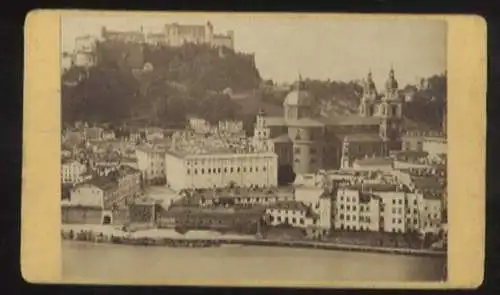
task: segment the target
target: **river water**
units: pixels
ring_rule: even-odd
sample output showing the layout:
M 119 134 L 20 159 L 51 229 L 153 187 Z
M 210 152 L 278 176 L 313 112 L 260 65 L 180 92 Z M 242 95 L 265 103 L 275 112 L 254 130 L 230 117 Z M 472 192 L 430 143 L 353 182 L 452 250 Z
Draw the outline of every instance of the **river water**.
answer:
M 70 241 L 62 241 L 63 267 L 63 279 L 71 281 L 90 281 L 109 282 L 130 280 L 135 282 L 143 281 L 148 283 L 162 281 L 174 282 L 187 281 L 209 282 L 213 281 L 236 282 L 241 281 L 258 283 L 263 281 L 306 282 L 313 284 L 317 282 L 346 281 L 408 282 L 439 281 L 446 258 L 405 256 L 373 253 L 363 253 L 309 249 L 250 246 L 231 246 L 215 248 L 190 249 L 182 248 L 150 247 L 103 244 L 94 244 Z

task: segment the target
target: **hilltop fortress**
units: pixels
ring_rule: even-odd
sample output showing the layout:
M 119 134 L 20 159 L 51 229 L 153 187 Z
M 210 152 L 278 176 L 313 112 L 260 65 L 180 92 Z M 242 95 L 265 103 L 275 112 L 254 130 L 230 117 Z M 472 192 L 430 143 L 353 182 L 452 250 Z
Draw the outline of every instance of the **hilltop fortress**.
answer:
M 79 36 L 75 38 L 74 52 L 63 54 L 62 68 L 67 69 L 73 65 L 81 67 L 89 67 L 95 65 L 97 60 L 96 52 L 96 45 L 98 41 L 117 41 L 120 43 L 125 43 L 130 47 L 146 44 L 153 46 L 165 46 L 178 47 L 187 44 L 206 44 L 218 48 L 226 48 L 234 51 L 234 32 L 231 30 L 226 32 L 226 34 L 218 34 L 214 33 L 214 28 L 211 22 L 208 22 L 204 25 L 183 25 L 176 23 L 166 24 L 159 28 L 146 30 L 141 26 L 137 31 L 115 31 L 109 30 L 105 27 L 101 28 L 100 36 L 89 35 Z

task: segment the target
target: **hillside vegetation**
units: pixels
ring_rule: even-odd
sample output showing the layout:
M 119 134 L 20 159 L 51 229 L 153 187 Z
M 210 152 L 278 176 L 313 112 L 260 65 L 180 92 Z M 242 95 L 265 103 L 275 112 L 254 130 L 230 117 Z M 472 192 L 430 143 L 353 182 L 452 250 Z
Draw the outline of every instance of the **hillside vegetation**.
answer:
M 262 81 L 252 56 L 235 52 L 228 49 L 221 50 L 202 45 L 186 45 L 178 48 L 168 47 L 155 47 L 142 44 L 130 45 L 106 41 L 98 44 L 96 53 L 98 64 L 90 69 L 72 68 L 62 76 L 62 108 L 63 122 L 70 123 L 80 120 L 95 122 L 121 123 L 136 119 L 145 119 L 146 123 L 162 126 L 183 123 L 188 114 L 198 115 L 213 123 L 225 119 L 236 119 L 243 120 L 245 129 L 251 134 L 256 113 L 262 108 L 270 115 L 281 116 L 283 101 L 291 88 L 277 86 L 271 81 Z M 313 96 L 315 113 L 330 116 L 352 114 L 357 113 L 362 87 L 356 82 L 306 80 L 305 87 Z M 424 90 L 418 90 L 415 85 L 407 85 L 401 93 L 414 92 L 414 99 L 405 105 L 405 115 L 417 124 L 424 125 L 434 129 L 439 128 L 446 103 L 446 75 L 429 77 L 429 87 Z

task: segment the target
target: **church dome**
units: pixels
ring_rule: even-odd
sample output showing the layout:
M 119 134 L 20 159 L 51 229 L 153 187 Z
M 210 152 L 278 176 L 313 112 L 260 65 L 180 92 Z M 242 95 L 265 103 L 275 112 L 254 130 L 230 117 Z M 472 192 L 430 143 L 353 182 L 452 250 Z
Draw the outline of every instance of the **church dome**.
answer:
M 284 101 L 284 105 L 291 106 L 310 106 L 312 103 L 312 98 L 309 92 L 304 90 L 294 90 L 287 95 Z

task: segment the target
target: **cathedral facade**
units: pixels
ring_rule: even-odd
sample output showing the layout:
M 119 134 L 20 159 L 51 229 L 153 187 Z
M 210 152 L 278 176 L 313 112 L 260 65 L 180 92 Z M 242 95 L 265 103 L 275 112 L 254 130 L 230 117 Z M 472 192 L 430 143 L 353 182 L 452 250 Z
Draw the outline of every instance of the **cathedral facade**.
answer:
M 325 117 L 319 117 L 313 116 L 313 98 L 305 88 L 300 78 L 294 90 L 288 94 L 283 103 L 284 113 L 282 117 L 274 117 L 268 116 L 262 111 L 257 115 L 254 134 L 254 145 L 275 152 L 278 156 L 278 166 L 291 166 L 295 173 L 313 173 L 321 169 L 334 169 L 351 167 L 354 160 L 367 157 L 379 157 L 387 155 L 389 150 L 400 149 L 402 109 L 403 100 L 399 97 L 397 81 L 391 68 L 384 93 L 378 93 L 370 73 L 364 83 L 364 89 L 359 108 L 359 114 L 345 116 Z

